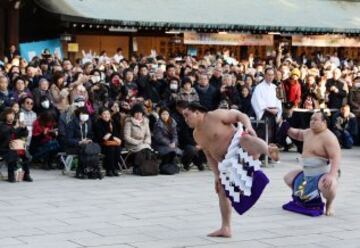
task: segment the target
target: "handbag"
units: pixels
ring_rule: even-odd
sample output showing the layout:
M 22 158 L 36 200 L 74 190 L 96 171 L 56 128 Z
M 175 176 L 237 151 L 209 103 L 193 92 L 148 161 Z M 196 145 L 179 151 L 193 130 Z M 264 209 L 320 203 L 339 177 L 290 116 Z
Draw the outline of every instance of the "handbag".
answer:
M 103 145 L 106 146 L 120 146 L 120 143 L 116 142 L 118 141 L 112 140 L 107 140 L 103 142 Z
M 9 148 L 12 150 L 25 150 L 26 141 L 22 139 L 16 139 L 12 140 L 9 144 Z

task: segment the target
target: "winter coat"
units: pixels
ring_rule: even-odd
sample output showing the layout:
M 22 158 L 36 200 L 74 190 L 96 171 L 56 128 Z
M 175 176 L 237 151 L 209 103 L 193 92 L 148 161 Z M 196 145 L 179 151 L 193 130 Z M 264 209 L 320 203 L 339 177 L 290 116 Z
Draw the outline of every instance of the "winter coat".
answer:
M 177 100 L 184 100 L 188 102 L 197 101 L 199 101 L 199 96 L 195 89 L 196 88 L 192 88 L 190 93 L 185 92 L 183 88 L 182 87 L 177 95 Z
M 133 152 L 137 152 L 141 150 L 146 148 L 151 149 L 151 135 L 149 125 L 149 121 L 148 119 L 144 117 L 143 122 L 139 123 L 132 117 L 128 117 L 125 121 L 124 132 L 124 136 L 125 146 L 129 151 Z
M 177 127 L 176 121 L 172 119 L 171 125 L 167 126 L 160 118 L 155 124 L 153 132 L 153 140 L 152 145 L 154 149 L 158 151 L 160 155 L 164 155 L 169 153 L 171 152 L 175 152 L 177 151 L 176 147 L 172 149 L 169 145 L 173 143 L 177 145 L 178 141 L 177 132 L 176 125 Z
M 76 147 L 78 146 L 80 141 L 85 138 L 92 140 L 94 139 L 92 124 L 90 119 L 85 123 L 81 125 L 81 129 L 80 126 L 80 121 L 78 117 L 75 117 L 68 123 L 66 131 L 66 144 L 70 146 Z

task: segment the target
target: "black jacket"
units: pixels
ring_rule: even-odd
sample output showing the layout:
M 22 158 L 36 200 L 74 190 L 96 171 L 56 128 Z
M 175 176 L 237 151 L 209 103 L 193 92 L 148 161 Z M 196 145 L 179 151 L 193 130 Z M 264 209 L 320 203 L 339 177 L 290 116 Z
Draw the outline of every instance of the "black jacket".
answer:
M 80 122 L 79 117 L 75 117 L 68 123 L 66 133 L 66 144 L 70 146 L 78 146 L 79 142 L 84 138 L 90 139 L 93 140 L 94 136 L 92 128 L 92 124 L 90 118 L 84 125 L 83 123 L 80 128 Z
M 112 135 L 109 139 L 109 140 L 113 140 L 114 137 L 116 137 L 120 139 L 120 126 L 115 124 L 112 120 L 109 122 L 105 122 L 104 120 L 100 119 L 98 119 L 95 124 L 94 127 L 95 137 L 96 141 L 100 144 L 102 144 L 104 141 L 103 137 L 108 133 L 111 133 Z M 112 130 L 111 132 L 110 123 L 112 124 Z

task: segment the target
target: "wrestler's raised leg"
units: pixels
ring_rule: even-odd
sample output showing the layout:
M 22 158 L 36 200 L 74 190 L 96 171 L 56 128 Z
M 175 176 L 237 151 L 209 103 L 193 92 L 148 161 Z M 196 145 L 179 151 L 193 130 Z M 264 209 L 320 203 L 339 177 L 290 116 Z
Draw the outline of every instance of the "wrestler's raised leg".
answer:
M 323 196 L 326 200 L 325 214 L 328 216 L 333 216 L 335 213 L 333 205 L 333 202 L 336 195 L 337 181 L 337 179 L 335 178 L 333 179 L 330 187 L 328 188 L 324 186 L 324 184 L 323 180 L 326 175 L 324 175 L 320 178 L 319 182 L 318 187 L 321 192 Z
M 240 139 L 240 144 L 254 159 L 258 159 L 262 153 L 270 156 L 273 160 L 277 161 L 278 159 L 278 154 L 273 152 L 278 148 L 273 146 L 268 146 L 265 141 L 257 137 L 249 135 L 250 134 L 244 134 Z
M 301 172 L 303 171 L 300 169 L 296 169 L 298 170 L 293 170 L 288 173 L 284 176 L 284 182 L 291 188 L 292 188 L 293 182 L 296 176 Z

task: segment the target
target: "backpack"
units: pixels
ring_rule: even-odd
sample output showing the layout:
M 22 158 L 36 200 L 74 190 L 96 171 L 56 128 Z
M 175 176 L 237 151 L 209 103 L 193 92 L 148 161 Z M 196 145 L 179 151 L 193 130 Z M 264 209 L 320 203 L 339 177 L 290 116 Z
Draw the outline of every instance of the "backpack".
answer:
M 160 174 L 167 175 L 172 175 L 176 174 L 180 172 L 180 168 L 178 167 L 176 163 L 164 163 L 166 164 L 161 164 L 160 167 Z
M 82 168 L 83 173 L 89 178 L 93 179 L 94 178 L 98 178 L 102 180 L 103 176 L 101 172 L 100 159 L 101 147 L 96 143 L 93 142 L 88 144 L 82 145 L 80 150 L 79 157 L 79 163 Z
M 133 170 L 134 174 L 142 176 L 149 176 L 158 175 L 159 173 L 159 167 L 158 165 L 159 163 L 157 159 L 155 154 L 149 149 L 143 149 L 135 154 L 134 161 L 134 168 Z

